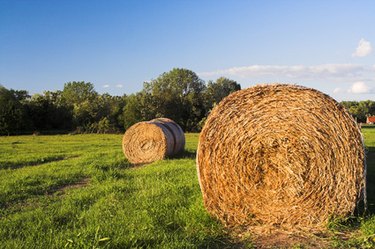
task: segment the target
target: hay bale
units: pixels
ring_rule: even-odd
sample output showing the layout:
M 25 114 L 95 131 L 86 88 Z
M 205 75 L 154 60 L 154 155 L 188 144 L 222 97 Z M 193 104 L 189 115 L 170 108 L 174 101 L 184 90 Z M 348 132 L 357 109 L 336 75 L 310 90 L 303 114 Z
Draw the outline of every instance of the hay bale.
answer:
M 136 164 L 150 163 L 154 161 L 161 160 L 168 156 L 176 155 L 184 150 L 185 142 L 185 138 L 184 133 L 180 126 L 170 119 L 164 118 L 158 118 L 150 121 L 137 123 L 130 127 L 124 134 L 122 143 L 123 151 L 126 157 L 131 163 Z
M 261 227 L 304 230 L 323 229 L 331 216 L 344 216 L 352 213 L 365 192 L 365 182 L 364 151 L 361 133 L 355 122 L 343 107 L 330 97 L 316 90 L 294 85 L 274 84 L 276 85 L 260 85 L 233 93 L 217 105 L 208 117 L 200 136 L 197 157 L 198 176 L 205 206 L 208 211 L 229 226 L 245 225 L 255 230 Z

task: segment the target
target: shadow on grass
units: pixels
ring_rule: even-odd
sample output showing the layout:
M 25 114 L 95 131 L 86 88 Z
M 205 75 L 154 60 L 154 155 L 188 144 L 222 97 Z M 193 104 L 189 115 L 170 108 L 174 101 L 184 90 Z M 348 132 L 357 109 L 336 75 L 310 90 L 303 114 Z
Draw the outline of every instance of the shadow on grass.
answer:
M 48 156 L 50 157 L 36 159 L 31 161 L 23 162 L 0 162 L 0 169 L 16 169 L 25 167 L 30 166 L 36 166 L 52 162 L 61 161 L 67 159 L 69 159 L 65 156 Z
M 175 155 L 165 157 L 167 158 L 165 159 L 195 159 L 196 157 L 196 153 L 195 149 L 194 151 L 183 150 L 185 151 L 179 153 Z M 153 162 L 145 163 L 134 163 L 132 164 L 126 161 L 128 169 L 129 168 L 135 168 L 142 167 L 148 165 Z
M 196 158 L 196 151 L 190 151 L 184 150 L 184 151 L 172 156 L 168 157 L 170 159 L 181 159 L 185 158 L 194 159 Z
M 115 162 L 106 164 L 96 164 L 98 163 L 93 164 L 93 168 L 104 172 L 128 169 L 129 168 L 135 167 L 138 165 L 132 164 L 126 160 L 120 160 Z
M 208 236 L 201 241 L 194 237 L 190 239 L 190 241 L 194 248 L 202 249 L 211 248 L 231 249 L 248 248 L 243 243 L 239 243 L 232 241 L 229 237 L 221 236 L 217 237 L 213 236 Z M 151 245 L 158 247 L 163 247 L 163 241 L 158 239 L 141 239 L 134 242 L 130 241 L 126 243 L 112 244 L 111 248 L 121 249 L 119 248 L 147 248 Z
M 186 151 L 186 150 L 180 154 L 180 158 L 190 158 L 195 159 L 196 157 L 196 151 Z

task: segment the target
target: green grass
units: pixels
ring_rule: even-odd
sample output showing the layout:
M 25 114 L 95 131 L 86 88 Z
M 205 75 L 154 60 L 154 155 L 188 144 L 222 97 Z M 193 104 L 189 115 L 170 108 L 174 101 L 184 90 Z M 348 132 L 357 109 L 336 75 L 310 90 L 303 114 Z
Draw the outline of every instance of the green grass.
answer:
M 0 248 L 181 248 L 215 248 L 252 247 L 251 241 L 239 241 L 230 237 L 222 225 L 208 215 L 203 206 L 196 172 L 195 153 L 199 134 L 187 134 L 186 152 L 183 157 L 157 162 L 140 167 L 132 167 L 125 159 L 121 149 L 121 135 L 73 135 L 0 137 Z M 366 247 L 375 246 L 374 236 L 375 232 L 375 149 L 375 129 L 364 128 L 363 132 L 368 150 L 368 174 L 369 216 L 356 218 L 355 222 L 338 223 L 333 233 L 345 230 L 353 234 L 348 241 L 339 237 L 332 236 L 332 246 L 341 247 Z
M 121 149 L 121 135 L 88 135 L 26 136 L 0 137 L 0 247 L 9 248 L 61 248 L 65 247 L 80 248 L 209 248 L 233 247 L 237 245 L 226 233 L 221 225 L 207 214 L 202 205 L 202 199 L 197 179 L 194 156 L 198 138 L 198 134 L 187 134 L 187 151 L 183 158 L 166 160 L 141 167 L 132 168 L 125 159 Z

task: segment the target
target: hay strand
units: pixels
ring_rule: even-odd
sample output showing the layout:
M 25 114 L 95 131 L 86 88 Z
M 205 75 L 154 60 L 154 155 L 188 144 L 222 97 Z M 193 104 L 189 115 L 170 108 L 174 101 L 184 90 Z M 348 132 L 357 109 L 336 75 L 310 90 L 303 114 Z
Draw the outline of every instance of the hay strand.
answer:
M 184 150 L 185 138 L 183 131 L 180 126 L 170 119 L 164 118 L 158 118 L 150 121 L 137 123 L 130 127 L 124 134 L 122 144 L 123 151 L 127 159 L 134 164 L 142 164 L 164 159 L 164 158 L 178 154 Z
M 210 114 L 200 135 L 197 156 L 197 171 L 205 207 L 213 215 L 229 226 L 244 225 L 256 229 L 263 226 L 283 229 L 318 230 L 323 229 L 331 217 L 340 217 L 353 213 L 357 203 L 365 194 L 364 150 L 359 129 L 356 123 L 343 107 L 330 97 L 316 90 L 294 85 L 275 84 L 273 85 L 260 85 L 233 93 L 217 105 Z

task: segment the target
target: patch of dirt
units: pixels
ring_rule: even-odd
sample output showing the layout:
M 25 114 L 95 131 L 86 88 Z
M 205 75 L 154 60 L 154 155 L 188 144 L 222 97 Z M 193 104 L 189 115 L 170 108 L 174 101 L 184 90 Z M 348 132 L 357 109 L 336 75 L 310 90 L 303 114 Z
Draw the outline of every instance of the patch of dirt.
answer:
M 237 229 L 230 232 L 232 238 L 243 242 L 250 241 L 254 249 L 277 249 L 298 248 L 302 249 L 339 248 L 343 246 L 347 247 L 347 241 L 353 238 L 357 238 L 361 236 L 361 233 L 355 228 L 343 231 L 329 231 L 329 230 L 322 232 L 314 231 L 316 232 L 292 231 L 261 229 L 256 231 L 256 235 L 248 230 L 246 231 Z M 358 247 L 349 247 L 353 249 Z
M 0 203 L 0 208 L 2 208 L 4 212 L 0 212 L 0 218 L 2 218 L 4 213 L 8 213 L 9 214 L 18 212 L 27 208 L 35 208 L 39 207 L 40 203 L 38 199 L 40 195 L 42 195 L 44 194 L 42 193 L 39 195 L 33 196 L 29 198 L 8 203 Z M 46 197 L 50 197 L 52 198 L 56 197 L 60 197 L 65 194 L 67 190 L 81 188 L 87 186 L 90 182 L 90 178 L 86 177 L 74 183 L 66 185 L 60 186 L 56 188 L 51 189 L 44 193 L 45 195 Z
M 260 249 L 271 248 L 291 248 L 295 247 L 299 248 L 299 247 L 307 249 L 318 248 L 330 248 L 330 243 L 329 239 L 325 236 L 322 237 L 318 236 L 305 236 L 301 234 L 289 234 L 281 232 L 278 232 L 273 234 L 267 235 L 263 235 L 259 236 L 254 239 L 254 243 L 255 247 Z
M 70 189 L 74 189 L 83 187 L 89 184 L 90 180 L 90 178 L 86 177 L 88 178 L 84 178 L 79 181 L 72 184 L 63 186 L 59 189 L 57 190 L 63 192 L 64 192 Z
M 347 234 L 343 235 L 334 234 L 328 231 L 326 232 L 307 232 L 291 229 L 291 231 L 287 231 L 275 228 L 261 226 L 259 227 L 252 227 L 250 231 L 249 228 L 242 227 L 232 228 L 229 233 L 233 238 L 237 238 L 238 241 L 250 241 L 254 248 L 259 249 L 268 249 L 291 248 L 315 249 L 316 248 L 332 248 L 332 238 L 337 236 L 345 240 L 345 236 L 351 237 Z
M 65 185 L 52 189 L 45 194 L 48 195 L 52 195 L 54 194 L 61 195 L 65 194 L 65 192 L 71 189 L 76 189 L 81 188 L 87 186 L 90 182 L 90 178 L 88 177 L 86 177 L 74 183 Z

